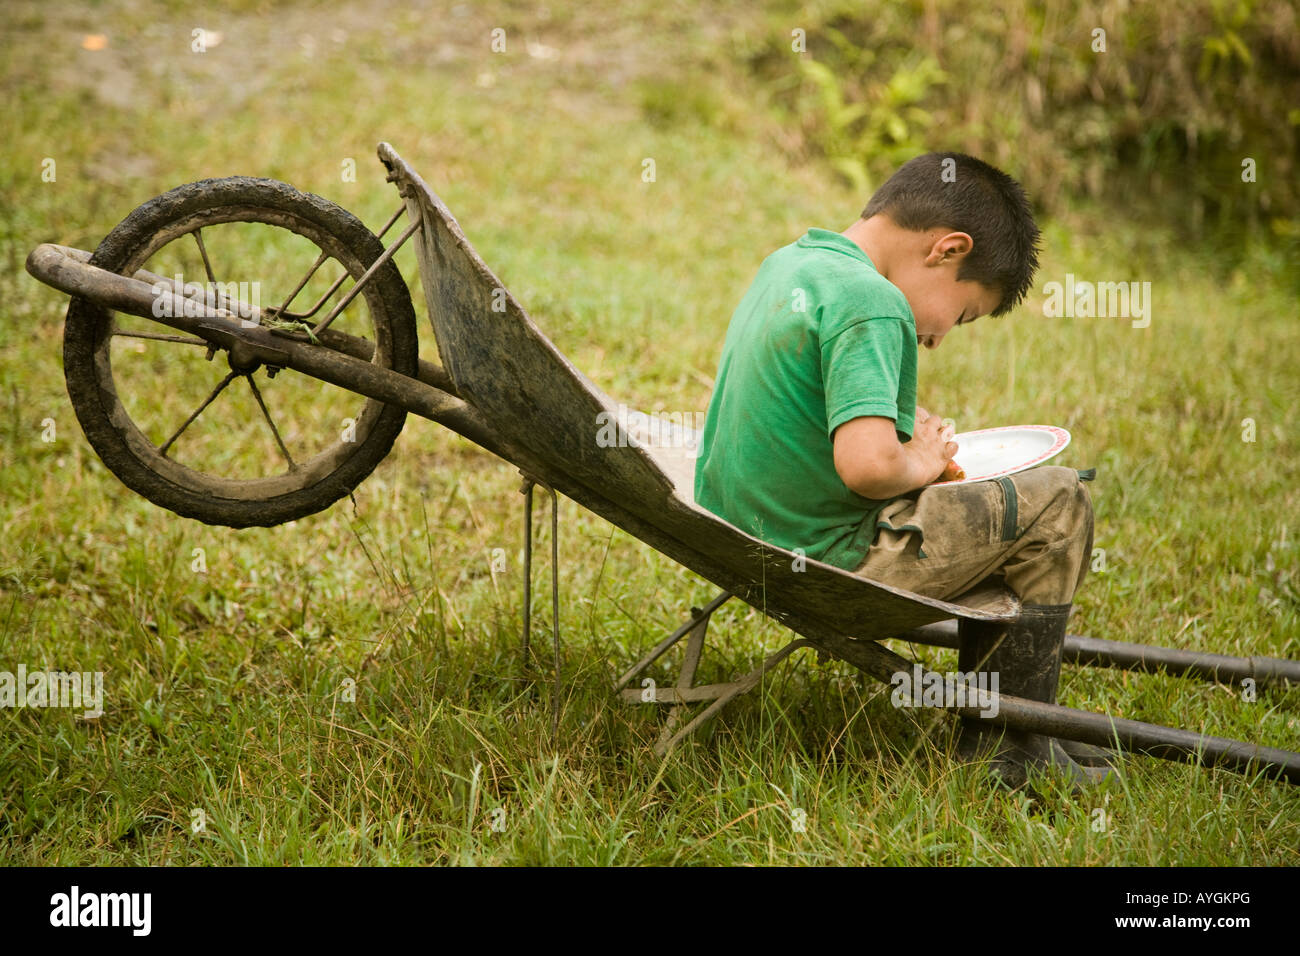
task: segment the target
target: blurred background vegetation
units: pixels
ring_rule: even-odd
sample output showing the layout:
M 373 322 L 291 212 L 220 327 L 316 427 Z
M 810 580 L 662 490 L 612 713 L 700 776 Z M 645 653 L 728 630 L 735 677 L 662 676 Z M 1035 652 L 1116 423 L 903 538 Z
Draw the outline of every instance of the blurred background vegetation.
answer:
M 1089 3 L 1013 0 L 985 8 L 954 0 L 910 0 L 889 4 L 811 3 L 802 16 L 774 18 L 806 30 L 806 53 L 791 71 L 791 38 L 776 27 L 737 40 L 737 57 L 761 79 L 792 134 L 786 146 L 799 157 L 823 157 L 865 194 L 902 162 L 925 150 L 952 149 L 980 156 L 1018 177 L 1041 209 L 1054 215 L 1083 200 L 1093 200 L 1118 221 L 1158 218 L 1169 232 L 1197 242 L 1215 242 L 1230 265 L 1270 247 L 1294 264 L 1300 252 L 1300 34 L 1292 0 L 1181 0 L 1172 4 L 1105 0 Z

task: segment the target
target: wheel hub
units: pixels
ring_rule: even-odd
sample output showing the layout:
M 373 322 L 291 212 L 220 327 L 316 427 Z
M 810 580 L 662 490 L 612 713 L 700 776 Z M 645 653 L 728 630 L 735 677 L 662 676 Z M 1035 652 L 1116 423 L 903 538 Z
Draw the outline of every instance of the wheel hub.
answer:
M 253 349 L 241 342 L 235 342 L 230 347 L 227 353 L 227 361 L 232 371 L 241 374 L 249 374 L 257 370 L 261 364 Z

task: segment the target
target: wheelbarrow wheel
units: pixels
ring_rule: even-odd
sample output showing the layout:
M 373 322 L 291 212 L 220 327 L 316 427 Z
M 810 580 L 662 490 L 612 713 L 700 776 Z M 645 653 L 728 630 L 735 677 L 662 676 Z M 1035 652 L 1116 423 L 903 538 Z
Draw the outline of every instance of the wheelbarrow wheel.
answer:
M 318 512 L 352 491 L 385 457 L 403 427 L 406 411 L 292 371 L 240 360 L 201 338 L 76 297 L 68 309 L 64 337 L 65 379 L 77 418 L 100 459 L 125 485 L 161 507 L 210 524 L 235 527 L 271 526 Z M 199 292 L 231 311 L 252 305 L 282 327 L 312 325 L 325 317 L 383 252 L 383 245 L 360 220 L 332 202 L 272 180 L 233 176 L 180 186 L 140 206 L 106 236 L 90 263 L 126 276 L 143 269 L 192 294 Z M 369 280 L 328 328 L 366 342 L 371 362 L 413 376 L 419 359 L 411 295 L 391 258 Z

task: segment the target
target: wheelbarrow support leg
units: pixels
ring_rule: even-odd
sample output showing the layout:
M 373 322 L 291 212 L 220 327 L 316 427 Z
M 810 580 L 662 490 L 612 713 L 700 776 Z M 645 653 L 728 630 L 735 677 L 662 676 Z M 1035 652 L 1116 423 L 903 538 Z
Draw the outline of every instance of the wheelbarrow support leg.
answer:
M 688 632 L 686 651 L 676 688 L 679 692 L 692 687 L 695 675 L 701 655 L 709 621 L 709 615 L 702 615 L 701 609 L 692 607 L 692 617 L 698 621 Z M 657 746 L 664 747 L 671 737 L 682 715 L 685 704 L 679 703 L 672 707 L 660 735 Z
M 751 690 L 758 685 L 764 675 L 796 650 L 814 645 L 809 641 L 799 637 L 765 659 L 757 669 L 737 680 L 725 685 L 715 685 L 721 692 L 711 704 L 700 713 L 688 724 L 666 741 L 661 739 L 655 748 L 656 755 L 662 757 L 678 743 L 720 710 L 735 697 Z
M 729 591 L 722 591 L 703 608 L 692 607 L 690 619 L 657 645 L 617 681 L 614 689 L 628 703 L 648 703 L 671 704 L 672 708 L 654 749 L 661 758 L 677 744 L 736 697 L 754 688 L 768 671 L 801 647 L 810 646 L 808 641 L 797 638 L 775 653 L 769 656 L 751 673 L 727 683 L 697 686 L 693 683 L 712 613 L 734 595 Z M 678 680 L 673 688 L 657 688 L 647 681 L 644 689 L 626 688 L 627 684 L 683 637 L 687 636 L 687 648 Z M 683 728 L 676 730 L 686 705 L 706 701 L 712 702 Z
M 554 683 L 552 693 L 552 736 L 553 742 L 558 730 L 561 682 L 558 581 L 558 498 L 554 489 L 524 473 L 524 480 L 521 491 L 525 498 L 523 627 L 522 644 L 524 668 L 527 669 L 531 627 L 531 596 L 532 533 L 533 487 L 539 484 L 550 494 L 552 523 L 551 546 L 551 582 L 554 668 Z
M 614 691 L 619 692 L 634 678 L 686 635 L 702 624 L 706 626 L 713 612 L 733 596 L 731 591 L 722 591 L 702 609 L 692 608 L 692 617 L 652 649 L 649 653 L 622 675 L 615 684 Z

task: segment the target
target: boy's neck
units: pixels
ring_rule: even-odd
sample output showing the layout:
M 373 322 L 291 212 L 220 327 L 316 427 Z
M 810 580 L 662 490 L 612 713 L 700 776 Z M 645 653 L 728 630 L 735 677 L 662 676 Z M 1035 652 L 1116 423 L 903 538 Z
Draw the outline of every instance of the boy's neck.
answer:
M 889 281 L 899 253 L 925 239 L 924 234 L 901 228 L 886 214 L 877 214 L 868 219 L 860 218 L 841 233 L 861 248 L 881 276 Z

